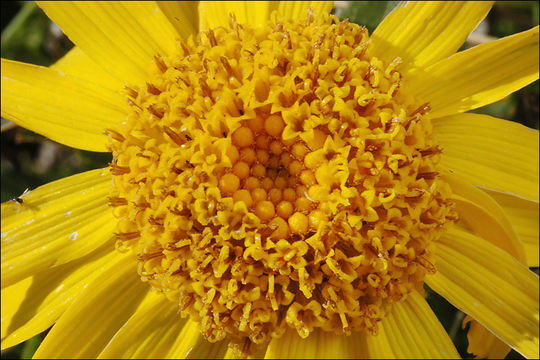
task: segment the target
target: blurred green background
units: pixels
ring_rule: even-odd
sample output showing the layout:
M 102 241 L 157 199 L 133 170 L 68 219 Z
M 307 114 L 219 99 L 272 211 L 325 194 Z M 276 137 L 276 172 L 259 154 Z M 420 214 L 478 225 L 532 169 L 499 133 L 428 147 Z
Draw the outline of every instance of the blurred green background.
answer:
M 88 170 L 106 166 L 111 159 L 109 154 L 88 152 L 69 148 L 2 120 L 1 145 L 1 202 L 7 201 L 21 194 L 28 188 L 32 189 L 51 181 Z M 1 1 L 1 57 L 10 59 L 48 66 L 63 56 L 73 45 L 33 2 Z M 539 24 L 539 3 L 535 1 L 505 1 L 496 3 L 486 19 L 469 39 L 463 48 L 528 29 Z M 537 81 L 494 104 L 476 110 L 475 112 L 482 113 L 518 122 L 535 129 L 539 129 L 539 82 Z M 399 2 L 393 1 L 366 2 L 368 1 L 346 2 L 337 2 L 334 11 L 338 16 L 366 26 L 371 32 L 383 18 Z M 465 358 L 473 358 L 467 351 L 466 330 L 461 329 L 461 321 L 464 315 L 441 297 L 427 289 L 427 297 L 431 306 L 454 341 L 461 355 Z M 41 334 L 17 346 L 2 352 L 2 359 L 30 359 L 45 335 Z M 506 358 L 523 358 L 513 351 Z

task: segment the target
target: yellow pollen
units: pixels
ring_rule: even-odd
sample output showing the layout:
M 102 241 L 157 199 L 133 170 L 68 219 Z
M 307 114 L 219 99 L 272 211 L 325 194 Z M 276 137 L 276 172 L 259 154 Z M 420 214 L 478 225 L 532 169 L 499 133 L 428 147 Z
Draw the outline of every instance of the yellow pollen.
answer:
M 127 89 L 128 102 L 133 106 L 125 124 L 109 131 L 113 162 L 110 167 L 114 176 L 110 204 L 119 220 L 116 243 L 120 251 L 130 249 L 136 253 L 140 278 L 178 304 L 183 317 L 187 315 L 199 323 L 202 334 L 211 342 L 228 339 L 242 357 L 274 337 L 279 338 L 289 326 L 305 338 L 316 328 L 342 335 L 363 330 L 376 334 L 378 324 L 394 303 L 421 286 L 426 274 L 434 271 L 433 246 L 448 222 L 456 219 L 448 187 L 439 177 L 440 150 L 432 136 L 428 106 L 410 96 L 398 70 L 399 58 L 388 64 L 370 55 L 367 29 L 329 15 L 316 15 L 309 11 L 303 18 L 288 22 L 276 13 L 266 24 L 256 27 L 238 23 L 231 17 L 230 28 L 218 27 L 179 43 L 177 53 L 168 57 L 157 55 L 147 82 Z

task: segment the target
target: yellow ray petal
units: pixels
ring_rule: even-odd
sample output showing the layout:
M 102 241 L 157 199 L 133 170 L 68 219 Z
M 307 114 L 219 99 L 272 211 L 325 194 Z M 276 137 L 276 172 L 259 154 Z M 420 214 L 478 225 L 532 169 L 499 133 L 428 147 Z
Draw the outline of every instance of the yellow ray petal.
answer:
M 158 4 L 161 10 L 183 39 L 187 39 L 191 35 L 195 35 L 198 31 L 198 26 L 199 22 L 198 15 L 198 11 L 199 1 L 157 1 Z
M 156 54 L 167 55 L 174 51 L 175 42 L 180 36 L 155 1 L 113 1 L 101 2 L 97 1 L 87 2 L 78 1 L 57 3 L 44 1 L 37 3 L 45 12 L 86 55 L 117 78 L 132 83 L 146 80 L 148 67 Z
M 445 175 L 444 179 L 452 188 L 453 194 L 458 194 L 463 198 L 455 200 L 460 216 L 474 232 L 486 240 L 506 251 L 522 263 L 526 265 L 526 256 L 522 243 L 518 239 L 513 227 L 504 211 L 491 196 L 454 176 Z M 469 342 L 468 352 L 472 353 L 482 358 L 504 358 L 510 350 L 508 346 L 475 320 L 468 316 L 462 323 L 471 322 L 470 329 L 467 335 Z
M 517 197 L 509 193 L 505 193 L 486 189 L 485 191 L 503 208 L 506 215 L 510 220 L 524 246 L 527 257 L 527 265 L 530 267 L 539 267 L 539 220 L 539 203 L 536 201 L 531 201 L 523 198 Z
M 445 116 L 474 109 L 497 101 L 537 79 L 539 72 L 539 27 L 538 27 L 457 53 L 430 66 L 410 79 L 408 86 L 422 102 L 429 102 L 433 110 L 432 114 L 433 118 Z
M 238 23 L 242 24 L 247 23 L 256 26 L 262 24 L 269 18 L 271 11 L 277 9 L 277 3 L 266 1 L 249 2 L 245 1 L 201 1 L 199 7 L 199 12 L 200 26 L 201 30 L 213 29 L 219 26 L 229 28 L 229 18 L 230 14 L 234 14 Z
M 329 359 L 333 358 L 338 359 L 348 359 L 365 358 L 367 353 L 364 333 L 354 332 L 350 335 L 339 335 L 316 329 L 305 339 L 300 338 L 296 330 L 288 329 L 281 338 L 272 339 L 269 344 L 264 358 L 289 359 L 315 358 L 324 359 Z
M 171 347 L 168 357 L 174 359 L 182 359 L 186 358 L 201 359 L 223 358 L 227 350 L 227 341 L 222 341 L 215 343 L 211 343 L 204 339 L 199 328 L 199 324 L 191 320 L 187 320 L 176 339 L 175 343 Z
M 305 14 L 308 8 L 312 8 L 316 12 L 330 12 L 333 5 L 333 1 L 258 1 L 254 2 L 248 1 L 201 1 L 199 8 L 200 30 L 212 29 L 219 26 L 229 27 L 229 14 L 234 13 L 238 24 L 247 23 L 256 26 L 262 24 L 269 19 L 271 14 L 274 10 L 278 10 L 279 14 L 289 20 L 296 19 Z
M 54 64 L 50 66 L 51 69 L 68 75 L 82 79 L 88 82 L 94 83 L 104 88 L 117 92 L 124 88 L 124 83 L 120 80 L 112 76 L 93 61 L 89 57 L 85 55 L 79 47 L 74 47 L 66 54 Z
M 513 227 L 503 210 L 496 201 L 484 192 L 478 189 L 457 177 L 446 173 L 443 177 L 446 182 L 451 186 L 453 194 L 453 199 L 460 217 L 471 230 L 484 239 L 490 242 L 509 253 L 521 262 L 526 264 L 526 257 L 524 248 Z
M 384 359 L 397 358 L 393 351 L 393 346 L 395 347 L 397 343 L 393 342 L 393 338 L 391 340 L 385 330 L 385 326 L 380 325 L 376 336 L 366 334 L 366 345 L 369 355 L 365 358 L 376 359 Z
M 526 357 L 538 359 L 539 353 L 539 283 L 538 276 L 501 249 L 478 237 L 452 226 L 437 244 L 436 261 L 437 273 L 426 278 L 427 284 L 455 306 L 471 316 L 490 330 L 506 343 Z
M 410 293 L 406 300 L 394 304 L 391 313 L 381 321 L 377 336 L 369 335 L 367 341 L 369 352 L 371 358 L 445 358 L 454 359 L 460 357 L 451 340 L 423 297 L 417 292 Z
M 105 270 L 110 264 L 118 261 L 123 255 L 116 251 L 112 245 L 106 245 L 79 259 L 41 272 L 31 277 L 26 278 L 8 287 L 2 289 L 1 293 L 2 307 L 1 323 L 2 329 L 2 349 L 13 346 L 34 336 L 49 328 L 58 319 L 84 288 Z
M 168 300 L 162 293 L 152 292 L 146 297 L 137 310 L 131 317 L 114 336 L 99 356 L 99 358 L 167 358 L 172 346 L 178 337 L 183 327 L 187 320 L 181 318 L 178 312 L 178 305 Z
M 17 124 L 63 144 L 84 150 L 99 151 L 107 151 L 107 139 L 103 132 L 107 127 L 125 120 L 128 106 L 123 96 L 119 93 L 90 82 L 71 76 L 63 74 L 48 68 L 2 59 L 1 64 L 1 113 L 3 117 Z
M 306 14 L 307 9 L 312 8 L 315 13 L 330 13 L 333 7 L 333 1 L 279 1 L 278 12 L 287 19 L 292 20 L 297 19 L 302 16 Z
M 262 346 L 254 353 L 247 356 L 247 359 L 260 359 L 264 358 L 266 353 L 267 348 L 267 344 L 266 346 Z M 228 346 L 225 354 L 222 359 L 237 359 L 237 357 L 235 354 L 235 350 L 232 346 Z
M 394 9 L 378 26 L 372 35 L 370 51 L 376 56 L 390 63 L 397 57 L 401 57 L 404 62 L 400 69 L 406 73 L 417 68 L 423 68 L 455 53 L 464 42 L 468 35 L 488 13 L 493 3 L 492 1 L 440 2 L 403 2 Z
M 467 350 L 470 353 L 474 354 L 476 358 L 497 359 L 504 359 L 510 351 L 511 348 L 495 336 L 488 330 L 470 316 L 466 316 L 463 322 L 463 326 L 464 328 L 466 323 L 471 323 L 467 336 L 469 343 Z
M 8 286 L 26 277 L 31 276 L 51 267 L 62 264 L 86 255 L 107 241 L 111 240 L 116 222 L 107 203 L 107 198 L 111 184 L 111 177 L 108 169 L 97 169 L 62 179 L 40 187 L 20 197 L 22 204 L 12 200 L 2 204 L 1 236 L 2 240 L 1 255 L 2 260 L 1 265 L 2 287 Z
M 178 305 L 167 299 L 163 294 L 152 292 L 145 299 L 133 315 L 114 336 L 101 353 L 98 358 L 181 358 L 189 357 L 202 358 L 222 358 L 225 353 L 227 345 L 224 341 L 214 344 L 208 342 L 202 338 L 197 324 L 186 318 L 182 318 L 179 312 Z
M 143 299 L 148 290 L 148 285 L 142 282 L 137 274 L 136 261 L 130 256 L 126 256 L 106 269 L 88 285 L 60 318 L 41 344 L 33 358 L 96 358 L 113 336 L 132 315 Z
M 433 121 L 433 127 L 438 141 L 443 149 L 442 164 L 445 168 L 450 169 L 453 174 L 474 185 L 499 190 L 510 192 L 525 198 L 538 201 L 539 195 L 539 151 L 539 132 L 525 127 L 516 123 L 495 118 L 485 115 L 467 113 L 451 116 Z

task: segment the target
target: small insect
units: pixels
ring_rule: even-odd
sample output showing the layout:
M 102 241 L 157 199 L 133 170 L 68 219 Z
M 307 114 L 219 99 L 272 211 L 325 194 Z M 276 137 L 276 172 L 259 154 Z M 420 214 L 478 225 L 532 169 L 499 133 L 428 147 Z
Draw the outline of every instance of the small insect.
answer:
M 27 188 L 21 195 L 17 197 L 12 199 L 12 201 L 14 201 L 20 204 L 23 204 L 23 199 L 21 198 L 29 192 L 29 188 Z

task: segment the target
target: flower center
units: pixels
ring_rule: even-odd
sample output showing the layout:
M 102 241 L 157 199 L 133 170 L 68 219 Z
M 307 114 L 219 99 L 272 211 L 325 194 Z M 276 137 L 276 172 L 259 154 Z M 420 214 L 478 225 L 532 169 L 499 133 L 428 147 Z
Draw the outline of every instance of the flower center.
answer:
M 366 29 L 328 15 L 316 16 L 310 12 L 298 21 L 284 21 L 276 14 L 260 28 L 238 23 L 231 16 L 230 27 L 204 31 L 178 46 L 178 53 L 167 58 L 155 56 L 155 68 L 146 85 L 127 89 L 132 110 L 125 124 L 109 131 L 114 159 L 110 167 L 115 179 L 110 202 L 118 221 L 117 248 L 136 251 L 141 278 L 179 304 L 182 313 L 199 322 L 202 334 L 211 342 L 226 338 L 245 350 L 247 344 L 263 344 L 283 334 L 287 326 L 295 329 L 304 339 L 316 328 L 337 333 L 365 330 L 375 333 L 389 306 L 422 285 L 425 274 L 434 271 L 431 249 L 443 230 L 443 224 L 454 217 L 448 186 L 438 178 L 440 150 L 431 136 L 429 105 L 416 103 L 407 92 L 398 71 L 399 59 L 389 64 L 367 54 L 369 39 Z

